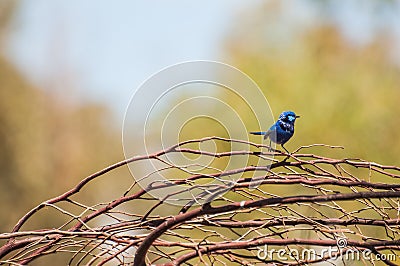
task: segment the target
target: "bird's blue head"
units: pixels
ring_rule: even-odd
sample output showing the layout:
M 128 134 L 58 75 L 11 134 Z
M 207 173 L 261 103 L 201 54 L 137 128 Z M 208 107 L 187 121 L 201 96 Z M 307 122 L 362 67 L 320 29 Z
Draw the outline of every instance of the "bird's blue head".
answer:
M 294 124 L 295 120 L 301 116 L 296 115 L 293 111 L 285 111 L 281 113 L 279 117 L 279 120 L 283 122 L 288 123 Z

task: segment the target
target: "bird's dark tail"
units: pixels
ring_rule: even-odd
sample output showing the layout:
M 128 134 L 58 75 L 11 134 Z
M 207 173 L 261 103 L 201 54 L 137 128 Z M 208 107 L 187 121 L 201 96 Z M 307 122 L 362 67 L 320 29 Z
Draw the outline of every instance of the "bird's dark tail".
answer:
M 260 132 L 249 132 L 250 134 L 257 135 L 265 135 L 268 133 L 264 131 Z

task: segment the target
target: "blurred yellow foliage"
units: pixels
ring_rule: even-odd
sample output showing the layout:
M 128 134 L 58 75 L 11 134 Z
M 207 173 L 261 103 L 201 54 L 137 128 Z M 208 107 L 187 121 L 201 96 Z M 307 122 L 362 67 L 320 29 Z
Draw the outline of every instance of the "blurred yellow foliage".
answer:
M 2 215 L 0 215 L 0 231 L 9 231 L 19 218 L 31 208 L 41 202 L 53 196 L 60 194 L 74 185 L 85 176 L 95 171 L 122 156 L 119 139 L 115 129 L 111 127 L 110 115 L 104 107 L 94 104 L 88 104 L 84 107 L 74 106 L 67 104 L 30 84 L 6 61 L 1 56 L 0 61 L 0 191 L 0 207 Z M 38 221 L 42 227 L 56 222 L 57 216 L 45 221 Z
M 372 43 L 364 45 L 355 45 L 344 38 L 336 25 L 321 23 L 294 35 L 288 36 L 289 40 L 276 43 L 272 36 L 268 36 L 264 32 L 273 32 L 270 28 L 275 26 L 268 21 L 276 10 L 265 8 L 262 12 L 254 12 L 254 17 L 242 19 L 258 22 L 248 33 L 242 29 L 249 26 L 245 23 L 238 27 L 238 31 L 228 39 L 226 56 L 227 60 L 253 78 L 263 91 L 269 102 L 276 118 L 282 110 L 292 110 L 301 116 L 296 125 L 296 133 L 286 146 L 293 150 L 299 146 L 314 143 L 322 143 L 345 146 L 346 157 L 357 157 L 388 164 L 398 164 L 400 145 L 399 137 L 400 127 L 398 115 L 400 111 L 400 68 L 391 57 L 394 49 L 391 37 L 383 34 L 375 38 Z

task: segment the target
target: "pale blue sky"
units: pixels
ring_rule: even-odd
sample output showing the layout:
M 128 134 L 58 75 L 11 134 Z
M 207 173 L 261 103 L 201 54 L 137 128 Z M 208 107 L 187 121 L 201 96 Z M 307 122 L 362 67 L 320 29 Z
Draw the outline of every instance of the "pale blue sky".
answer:
M 104 1 L 58 1 L 35 0 L 31 1 L 22 1 L 14 27 L 17 31 L 13 34 L 10 49 L 11 57 L 23 72 L 42 87 L 63 90 L 69 87 L 76 87 L 81 98 L 89 97 L 106 103 L 119 113 L 126 109 L 131 92 L 151 75 L 165 67 L 179 62 L 198 59 L 221 60 L 222 43 L 241 10 L 259 5 L 260 1 L 253 0 L 249 1 L 233 0 L 191 2 L 179 0 L 167 1 L 119 1 L 112 4 Z M 58 80 L 68 80 L 59 85 Z
M 170 65 L 189 60 L 214 60 L 227 62 L 223 51 L 226 39 L 244 19 L 251 20 L 248 11 L 257 9 L 265 0 L 251 0 L 188 1 L 180 0 L 158 1 L 115 1 L 111 4 L 107 1 L 97 1 L 93 0 L 83 1 L 76 0 L 64 1 L 31 0 L 21 1 L 12 28 L 12 32 L 7 53 L 20 70 L 40 87 L 62 93 L 76 100 L 93 99 L 106 104 L 121 117 L 134 90 L 151 75 Z M 374 1 L 356 1 L 345 4 L 333 4 L 329 10 L 333 14 L 331 19 L 341 26 L 345 35 L 355 43 L 368 41 L 374 29 L 379 31 L 381 26 L 388 24 L 400 35 L 400 16 L 388 16 L 374 23 L 368 15 L 375 11 Z M 316 2 L 304 0 L 292 2 L 284 1 L 287 11 L 286 17 L 290 20 L 308 23 L 319 23 L 318 19 L 325 19 L 326 14 L 312 7 Z M 390 10 L 380 10 L 381 14 Z M 248 14 L 245 18 L 240 14 Z

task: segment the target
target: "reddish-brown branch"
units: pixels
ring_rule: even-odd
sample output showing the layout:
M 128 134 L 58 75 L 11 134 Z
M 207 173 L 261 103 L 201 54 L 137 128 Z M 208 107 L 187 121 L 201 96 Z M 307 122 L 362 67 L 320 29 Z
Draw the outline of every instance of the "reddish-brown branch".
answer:
M 299 154 L 300 148 L 292 154 L 286 154 L 278 151 L 268 152 L 245 150 L 235 150 L 216 153 L 210 151 L 189 149 L 184 145 L 212 141 L 234 142 L 257 148 L 267 148 L 267 146 L 244 141 L 213 137 L 203 139 L 184 141 L 162 151 L 142 156 L 137 156 L 114 164 L 85 178 L 72 189 L 59 196 L 44 202 L 31 210 L 21 218 L 10 233 L 0 234 L 0 239 L 9 240 L 0 249 L 0 258 L 8 257 L 3 263 L 13 263 L 26 264 L 38 257 L 53 252 L 62 252 L 68 245 L 81 247 L 72 257 L 71 261 L 91 245 L 95 255 L 86 252 L 84 257 L 92 256 L 92 261 L 98 260 L 102 263 L 116 259 L 121 262 L 121 257 L 132 256 L 126 253 L 130 247 L 137 247 L 134 265 L 144 265 L 146 258 L 155 263 L 168 259 L 173 263 L 185 262 L 196 257 L 203 262 L 206 258 L 215 259 L 221 258 L 239 262 L 242 256 L 255 261 L 260 259 L 228 251 L 255 247 L 258 241 L 267 241 L 270 245 L 274 240 L 276 245 L 315 243 L 320 246 L 327 241 L 333 242 L 339 232 L 348 232 L 369 240 L 364 242 L 358 242 L 353 239 L 347 239 L 350 246 L 369 249 L 376 253 L 381 249 L 399 250 L 400 246 L 396 239 L 399 239 L 400 185 L 400 167 L 380 165 L 376 163 L 355 159 L 334 159 L 312 154 Z M 93 207 L 71 200 L 72 196 L 83 192 L 86 185 L 109 172 L 124 165 L 148 160 L 156 160 L 165 166 L 155 170 L 155 174 L 170 169 L 176 169 L 185 174 L 186 178 L 179 178 L 163 183 L 157 180 L 144 188 L 140 188 L 138 183 L 133 183 L 124 194 L 107 203 Z M 203 185 L 205 181 L 247 173 L 260 175 L 253 178 L 241 177 L 234 183 L 210 187 L 209 192 L 229 191 L 230 198 L 221 197 L 202 207 L 190 209 L 197 199 L 189 202 L 185 208 L 186 213 L 172 213 L 168 216 L 153 215 L 157 207 L 165 207 L 165 202 L 152 199 L 148 193 L 179 185 L 185 188 L 164 196 L 164 200 Z M 216 171 L 189 175 L 187 170 L 170 164 L 164 157 L 172 153 L 195 154 L 214 158 L 233 157 L 253 158 L 259 160 L 258 165 L 248 165 L 234 169 L 218 169 L 208 168 Z M 46 206 L 51 206 L 71 220 L 58 229 L 30 231 L 21 231 L 22 226 L 28 222 L 35 214 Z M 180 235 L 181 229 L 196 229 L 222 240 L 210 242 L 205 239 L 194 239 L 189 236 Z M 307 195 L 299 195 L 290 189 L 284 198 L 270 193 L 275 187 L 291 187 L 301 185 L 307 188 Z M 141 211 L 126 212 L 117 207 L 130 201 L 132 206 L 143 200 L 151 201 L 147 210 Z M 302 233 L 312 229 L 318 236 L 314 239 L 291 239 L 284 234 L 296 229 Z M 116 222 L 95 228 L 88 227 L 97 217 L 115 217 Z M 367 227 L 373 231 L 377 228 L 383 228 L 386 232 L 379 241 L 369 241 L 373 238 L 363 230 Z M 62 208 L 65 204 L 70 204 L 85 209 L 80 215 L 71 214 Z M 262 239 L 257 239 L 238 234 L 243 227 L 247 233 L 258 234 L 258 230 L 267 230 Z M 361 204 L 358 210 L 347 211 L 342 201 L 354 201 Z M 365 180 L 350 171 L 358 167 L 368 171 L 369 177 Z M 240 237 L 241 241 L 225 241 L 232 237 L 224 234 L 224 230 Z M 165 234 L 183 241 L 168 242 L 162 239 Z M 254 192 L 249 187 L 256 180 L 259 186 Z M 131 231 L 144 232 L 137 236 L 123 233 Z M 184 249 L 186 253 L 175 253 L 174 246 Z M 326 209 L 342 215 L 333 217 Z M 376 182 L 372 175 L 385 177 Z M 172 248 L 169 252 L 159 247 Z M 313 144 L 302 148 L 313 148 Z M 371 214 L 365 218 L 362 213 Z M 365 246 L 373 243 L 379 246 Z M 322 258 L 318 261 L 323 261 L 329 258 Z M 221 243 L 225 250 L 219 248 Z M 254 217 L 253 212 L 259 213 Z M 105 248 L 107 242 L 109 247 Z
M 177 258 L 174 262 L 158 265 L 161 266 L 168 266 L 179 265 L 195 257 L 200 253 L 204 254 L 222 250 L 241 249 L 245 249 L 267 245 L 287 246 L 290 245 L 298 245 L 325 246 L 337 246 L 336 240 L 332 240 L 326 239 L 327 240 L 307 239 L 279 239 L 264 238 L 251 241 L 240 241 L 232 242 L 220 243 L 213 245 L 208 245 L 204 247 L 200 248 L 196 251 L 190 252 Z M 374 249 L 394 245 L 400 245 L 400 240 L 395 240 L 393 241 L 374 241 L 366 242 L 348 241 L 346 246 L 350 247 L 370 249 Z M 397 266 L 393 263 L 389 263 L 389 265 L 392 265 Z
M 386 191 L 384 192 L 364 192 L 341 194 L 317 195 L 305 195 L 289 197 L 275 198 L 268 198 L 260 200 L 252 201 L 237 202 L 230 204 L 217 207 L 211 207 L 210 205 L 206 205 L 201 208 L 198 208 L 189 212 L 180 214 L 168 219 L 160 225 L 146 237 L 138 248 L 135 256 L 134 265 L 140 266 L 141 265 L 145 265 L 144 261 L 147 251 L 155 240 L 168 230 L 179 224 L 204 214 L 208 214 L 223 213 L 245 208 L 261 207 L 270 205 L 281 204 L 290 204 L 304 202 L 324 202 L 329 201 L 350 200 L 366 198 L 372 199 L 375 198 L 391 198 L 393 197 L 400 198 L 400 191 Z
M 211 222 L 206 220 L 202 220 L 197 222 L 204 225 L 224 227 L 225 228 L 239 228 L 260 227 L 264 228 L 278 226 L 290 226 L 306 224 L 309 225 L 334 225 L 341 226 L 358 225 L 385 226 L 396 225 L 400 226 L 400 218 L 395 219 L 383 220 L 379 220 L 358 218 L 348 219 L 346 220 L 337 218 L 325 219 L 308 219 L 301 218 L 297 219 L 280 219 L 260 220 L 238 221 L 218 221 L 218 220 Z

